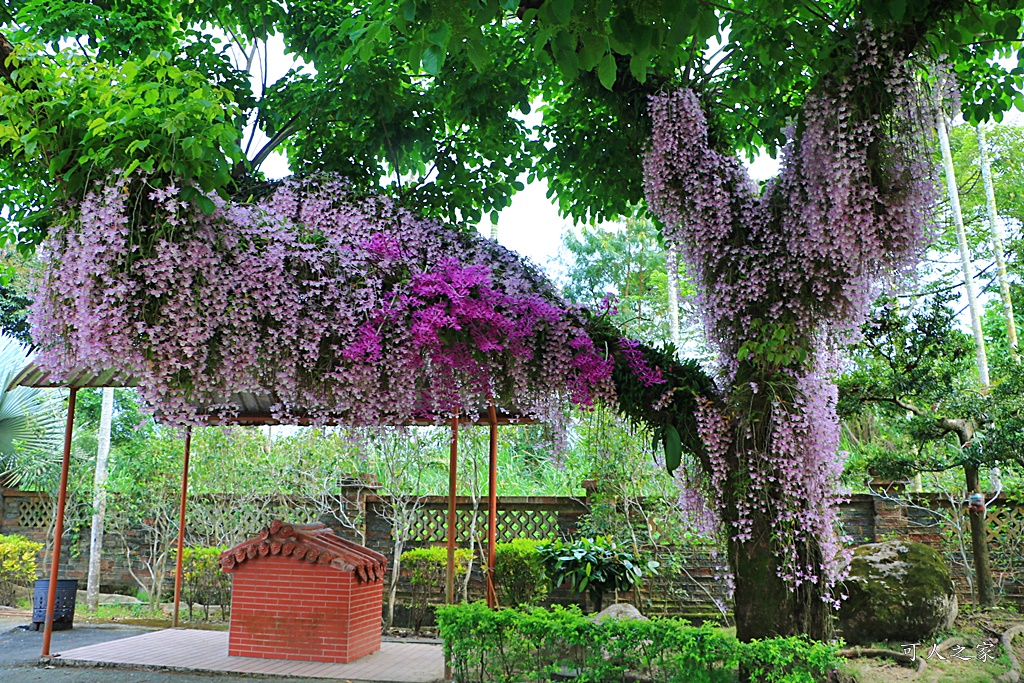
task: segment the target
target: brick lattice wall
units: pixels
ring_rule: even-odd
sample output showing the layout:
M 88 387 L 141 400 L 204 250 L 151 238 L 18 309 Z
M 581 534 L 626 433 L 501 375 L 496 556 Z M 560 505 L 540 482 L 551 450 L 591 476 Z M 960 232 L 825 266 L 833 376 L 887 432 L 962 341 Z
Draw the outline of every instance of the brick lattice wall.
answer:
M 927 543 L 944 554 L 951 567 L 962 604 L 971 601 L 964 563 L 972 563 L 969 541 L 964 555 L 950 542 L 952 531 L 942 516 L 952 514 L 947 499 L 937 494 L 909 495 L 910 507 L 896 501 L 868 495 L 855 495 L 840 508 L 844 532 L 856 544 L 899 538 Z M 719 578 L 726 562 L 721 548 L 707 547 L 674 548 L 682 568 L 678 573 L 665 573 L 648 581 L 640 596 L 617 596 L 621 600 L 635 600 L 648 614 L 684 616 L 698 619 L 718 613 L 714 601 L 727 602 L 726 587 Z M 587 513 L 585 497 L 499 497 L 499 541 L 521 535 L 536 538 L 573 536 L 582 516 Z M 390 570 L 392 552 L 391 525 L 384 513 L 386 500 L 372 494 L 359 501 L 365 514 L 359 531 L 339 527 L 329 518 L 321 519 L 343 537 L 360 543 L 387 556 Z M 20 523 L 38 517 L 39 502 L 47 498 L 34 493 L 0 489 L 0 534 L 16 533 L 43 542 L 48 528 L 44 526 L 25 527 Z M 1016 548 L 992 546 L 996 580 L 1002 596 L 1024 609 L 1024 559 Z M 405 549 L 444 544 L 443 521 L 447 507 L 446 497 L 427 497 L 423 502 L 420 523 Z M 108 535 L 105 541 L 104 590 L 134 590 L 134 583 L 127 569 L 120 539 Z M 66 543 L 62 559 L 62 576 L 84 580 L 88 557 L 88 529 L 81 531 L 78 544 Z M 990 531 L 1003 524 L 1007 532 L 1024 532 L 1024 510 L 999 499 L 989 509 Z M 404 576 L 399 584 L 395 625 L 407 625 L 407 608 L 412 590 Z M 468 547 L 466 530 L 473 503 L 469 498 L 459 498 L 457 507 L 460 521 L 459 546 Z M 483 582 L 478 570 L 471 576 L 470 599 L 483 598 Z M 578 602 L 578 598 L 561 589 L 550 597 L 556 603 Z M 483 530 L 487 515 L 485 498 L 478 507 L 478 522 Z M 21 515 L 25 505 L 33 505 L 34 513 Z

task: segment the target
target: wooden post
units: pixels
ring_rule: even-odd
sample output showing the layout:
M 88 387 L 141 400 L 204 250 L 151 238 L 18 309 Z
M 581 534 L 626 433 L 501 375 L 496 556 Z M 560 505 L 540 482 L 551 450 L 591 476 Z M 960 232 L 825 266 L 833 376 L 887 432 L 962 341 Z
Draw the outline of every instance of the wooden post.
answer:
M 46 612 L 41 657 L 49 657 L 56 603 L 57 584 L 59 571 L 68 478 L 76 398 L 78 387 L 71 387 L 69 395 L 61 473 L 59 487 L 50 570 Z
M 449 492 L 447 526 L 446 532 L 447 540 L 446 597 L 447 604 L 454 604 L 455 561 L 457 522 L 456 508 L 457 502 L 457 470 L 458 448 L 458 414 L 456 414 L 451 421 L 451 435 L 449 469 Z
M 172 628 L 177 628 L 179 621 L 180 600 L 183 574 L 183 562 L 184 536 L 186 521 L 186 511 L 188 479 L 190 456 L 191 436 L 192 432 L 191 427 L 187 427 L 185 436 L 184 457 L 180 498 L 179 519 L 179 524 L 175 573 L 174 602 L 172 624 Z
M 488 409 L 490 440 L 488 492 L 488 563 L 486 571 L 486 593 L 488 606 L 493 609 L 497 604 L 494 582 L 494 567 L 496 559 L 497 485 L 497 421 L 496 410 L 493 404 Z

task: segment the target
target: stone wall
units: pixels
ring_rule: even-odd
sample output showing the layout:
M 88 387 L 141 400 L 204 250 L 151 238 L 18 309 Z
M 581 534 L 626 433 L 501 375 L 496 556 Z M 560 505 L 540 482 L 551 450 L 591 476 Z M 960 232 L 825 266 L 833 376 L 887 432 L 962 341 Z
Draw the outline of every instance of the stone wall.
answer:
M 47 495 L 13 489 L 0 489 L 0 534 L 22 536 L 45 545 L 39 556 L 39 570 L 41 578 L 48 578 L 49 560 L 49 542 L 52 531 L 53 500 Z M 136 593 L 136 584 L 130 573 L 122 536 L 108 533 L 104 535 L 104 553 L 101 565 L 103 584 L 101 588 L 102 592 L 120 592 L 132 594 Z M 66 531 L 62 545 L 61 560 L 61 578 L 78 579 L 83 591 L 88 572 L 89 530 L 88 526 Z M 137 532 L 129 531 L 123 539 L 138 551 L 140 543 Z

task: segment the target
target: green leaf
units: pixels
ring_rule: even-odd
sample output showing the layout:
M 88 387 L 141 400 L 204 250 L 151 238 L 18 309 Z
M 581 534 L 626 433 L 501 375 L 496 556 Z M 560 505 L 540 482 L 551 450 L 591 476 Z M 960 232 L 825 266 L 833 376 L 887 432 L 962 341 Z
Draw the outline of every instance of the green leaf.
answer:
M 602 57 L 608 49 L 608 42 L 606 37 L 602 34 L 587 33 L 582 36 L 582 49 L 580 50 L 579 57 L 580 68 L 585 71 L 590 71 L 598 65 Z
M 600 81 L 603 87 L 608 90 L 612 90 L 616 81 L 617 69 L 616 61 L 614 55 L 609 52 L 601 61 L 599 66 L 598 75 Z
M 451 34 L 451 30 L 449 26 L 446 22 L 442 22 L 438 27 L 428 33 L 428 39 L 432 45 L 442 48 L 446 48 Z
M 889 0 L 888 7 L 889 14 L 895 21 L 902 21 L 906 13 L 907 5 L 907 0 Z
M 680 45 L 685 43 L 690 37 L 694 29 L 693 20 L 694 14 L 692 8 L 681 10 L 670 22 L 668 31 L 666 37 L 666 42 L 670 45 Z
M 478 71 L 483 71 L 487 64 L 487 53 L 479 36 L 473 36 L 468 39 L 466 43 L 466 53 L 473 67 Z
M 411 22 L 416 18 L 416 4 L 414 0 L 406 0 L 402 7 L 402 13 L 405 20 Z
M 1000 33 L 1006 41 L 1016 41 L 1020 39 L 1020 33 L 1022 22 L 1021 18 L 1016 15 L 1007 13 L 1003 17 L 1000 23 L 1002 24 Z
M 576 48 L 577 42 L 575 37 L 570 31 L 563 31 L 556 35 L 552 43 L 552 49 L 556 62 L 563 74 L 566 80 L 574 80 L 578 74 L 579 68 L 579 63 Z
M 213 213 L 216 209 L 216 206 L 210 198 L 203 194 L 199 194 L 196 199 L 197 204 L 204 214 L 209 215 Z
M 717 34 L 719 27 L 719 20 L 713 9 L 708 8 L 698 13 L 697 18 L 697 35 L 701 38 L 709 38 Z
M 630 70 L 635 79 L 641 83 L 646 82 L 647 72 L 647 58 L 640 55 L 633 55 L 630 60 Z
M 439 75 L 444 63 L 446 55 L 446 51 L 435 45 L 429 45 L 423 53 L 422 62 L 423 69 L 428 73 L 435 76 Z
M 137 159 L 133 159 L 129 164 L 123 172 L 124 177 L 130 176 L 133 171 L 140 166 L 140 161 Z
M 665 426 L 664 433 L 665 464 L 668 472 L 671 473 L 680 466 L 681 462 L 682 450 L 681 439 L 678 430 L 670 424 Z
M 551 10 L 555 20 L 560 24 L 567 24 L 571 18 L 574 0 L 548 0 L 547 4 L 551 5 Z

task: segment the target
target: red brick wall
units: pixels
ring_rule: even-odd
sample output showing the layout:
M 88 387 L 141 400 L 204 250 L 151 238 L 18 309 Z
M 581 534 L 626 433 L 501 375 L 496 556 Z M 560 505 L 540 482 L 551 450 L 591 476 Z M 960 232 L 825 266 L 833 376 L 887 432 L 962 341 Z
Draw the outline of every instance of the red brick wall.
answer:
M 250 560 L 232 569 L 233 583 L 229 655 L 278 659 L 331 662 L 349 662 L 379 650 L 381 641 L 381 607 L 383 582 L 357 583 L 353 573 L 325 565 L 312 564 L 292 558 L 271 555 Z

